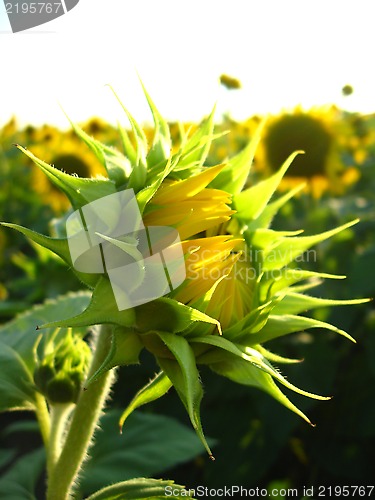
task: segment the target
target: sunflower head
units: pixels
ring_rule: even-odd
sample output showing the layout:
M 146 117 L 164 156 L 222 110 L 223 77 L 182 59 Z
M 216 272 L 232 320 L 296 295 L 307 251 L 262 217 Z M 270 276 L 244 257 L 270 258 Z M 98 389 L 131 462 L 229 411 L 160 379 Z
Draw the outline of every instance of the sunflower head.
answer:
M 331 134 L 320 120 L 306 113 L 298 114 L 286 114 L 282 116 L 268 127 L 264 140 L 264 145 L 266 152 L 266 158 L 269 165 L 273 171 L 278 170 L 283 161 L 293 152 L 297 150 L 303 150 L 306 154 L 296 158 L 286 174 L 288 176 L 311 177 L 318 174 L 324 174 L 326 170 L 328 159 L 333 142 L 333 138 Z
M 335 106 L 310 109 L 306 111 L 299 107 L 290 112 L 285 112 L 277 116 L 270 117 L 267 123 L 263 142 L 256 155 L 256 163 L 258 170 L 268 175 L 278 169 L 280 165 L 293 151 L 300 150 L 304 151 L 305 155 L 297 157 L 287 172 L 281 186 L 281 190 L 296 186 L 304 180 L 313 196 L 319 198 L 326 189 L 335 194 L 341 194 L 347 187 L 349 178 L 353 180 L 359 177 L 352 175 L 352 165 L 346 166 L 342 158 L 349 153 L 352 128 L 349 122 Z
M 213 371 L 239 383 L 262 389 L 303 418 L 310 421 L 282 392 L 276 382 L 307 396 L 319 399 L 327 399 L 299 389 L 286 380 L 272 364 L 296 362 L 273 354 L 262 345 L 268 341 L 307 328 L 322 327 L 352 337 L 328 324 L 298 314 L 312 308 L 351 302 L 328 301 L 303 294 L 304 285 L 293 286 L 302 281 L 332 276 L 303 271 L 294 261 L 312 246 L 346 228 L 351 224 L 317 235 L 299 237 L 299 233 L 273 231 L 270 226 L 277 211 L 299 190 L 300 186 L 274 200 L 276 189 L 298 153 L 291 154 L 270 177 L 255 185 L 246 188 L 249 172 L 263 126 L 262 122 L 250 143 L 236 155 L 222 164 L 206 167 L 205 163 L 213 138 L 213 111 L 191 134 L 182 132 L 178 145 L 173 145 L 169 127 L 145 90 L 155 124 L 151 141 L 125 107 L 132 134 L 120 126 L 122 152 L 91 137 L 79 127 L 72 124 L 78 136 L 92 151 L 106 173 L 106 177 L 84 178 L 70 175 L 39 159 L 29 150 L 19 147 L 39 168 L 48 179 L 67 196 L 76 214 L 84 213 L 98 201 L 104 200 L 97 217 L 105 220 L 109 212 L 111 229 L 120 227 L 122 210 L 114 211 L 105 201 L 125 190 L 134 194 L 139 215 L 138 226 L 171 228 L 178 233 L 186 278 L 175 288 L 168 258 L 171 247 L 158 246 L 156 253 L 150 233 L 144 241 L 149 250 L 148 258 L 156 259 L 159 264 L 148 267 L 141 245 L 141 237 L 116 233 L 109 236 L 94 230 L 90 235 L 94 239 L 81 239 L 90 251 L 95 243 L 99 260 L 108 246 L 132 265 L 133 271 L 122 274 L 128 292 L 149 295 L 143 284 L 164 278 L 166 285 L 156 299 L 142 300 L 135 307 L 119 308 L 109 266 L 83 270 L 76 267 L 67 236 L 62 230 L 59 238 L 50 238 L 14 224 L 6 224 L 59 255 L 76 274 L 92 291 L 91 302 L 83 312 L 74 317 L 45 324 L 40 328 L 79 327 L 109 323 L 113 325 L 111 349 L 101 367 L 86 382 L 86 387 L 112 367 L 138 362 L 141 349 L 147 349 L 155 356 L 161 372 L 137 394 L 122 416 L 121 424 L 134 409 L 166 394 L 173 385 L 188 413 L 193 426 L 210 456 L 210 450 L 203 433 L 200 417 L 200 407 L 203 391 L 198 369 L 201 364 L 208 365 Z M 79 239 L 94 227 L 86 223 L 85 231 L 80 226 Z M 118 266 L 115 275 L 123 272 Z

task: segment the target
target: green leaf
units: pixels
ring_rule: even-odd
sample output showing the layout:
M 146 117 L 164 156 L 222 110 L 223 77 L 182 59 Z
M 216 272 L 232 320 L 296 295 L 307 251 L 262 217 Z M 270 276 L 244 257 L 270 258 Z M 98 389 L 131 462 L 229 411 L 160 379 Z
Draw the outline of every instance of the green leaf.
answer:
M 15 449 L 1 449 L 0 452 L 0 469 L 7 466 L 14 458 L 17 454 L 17 450 Z
M 41 334 L 36 332 L 37 326 L 53 319 L 57 316 L 65 317 L 70 314 L 76 314 L 89 303 L 90 296 L 89 292 L 80 291 L 61 296 L 56 299 L 49 299 L 42 304 L 36 306 L 21 314 L 11 321 L 5 324 L 0 326 L 0 341 L 6 344 L 17 352 L 23 359 L 29 370 L 33 370 L 35 365 L 34 352 L 34 347 Z M 43 333 L 41 341 L 40 348 L 47 341 L 53 330 Z M 81 334 L 82 336 L 86 333 L 86 329 L 74 330 L 74 334 Z
M 16 421 L 7 425 L 1 433 L 2 437 L 13 435 L 11 434 L 22 432 L 20 433 L 28 432 L 35 433 L 39 434 L 40 430 L 38 422 L 34 420 L 23 420 L 21 421 Z
M 33 410 L 35 401 L 35 390 L 33 386 L 33 379 L 32 375 L 24 361 L 17 351 L 8 346 L 0 340 L 0 412 L 11 410 Z
M 234 198 L 234 204 L 237 211 L 235 217 L 248 223 L 250 221 L 258 218 L 266 207 L 269 201 L 276 190 L 283 176 L 296 156 L 302 152 L 300 151 L 296 151 L 298 152 L 292 153 L 277 172 L 265 180 L 236 195 Z
M 358 223 L 359 219 L 357 219 L 331 230 L 316 235 L 297 237 L 288 237 L 284 238 L 272 248 L 264 253 L 263 269 L 266 271 L 269 270 L 275 270 L 282 268 L 314 245 L 323 241 Z
M 37 500 L 35 493 L 35 488 L 39 478 L 44 468 L 45 462 L 45 454 L 44 449 L 39 449 L 22 457 L 14 464 L 12 468 L 3 475 L 0 480 L 0 497 L 5 499 L 20 500 Z
M 80 484 L 80 490 L 83 495 L 88 495 L 99 489 L 115 482 L 122 481 L 136 477 L 150 477 L 159 475 L 175 466 L 193 459 L 202 452 L 201 444 L 193 431 L 170 417 L 160 415 L 135 412 L 128 419 L 122 435 L 119 434 L 118 423 L 121 412 L 116 410 L 110 412 L 101 419 L 100 426 L 102 430 L 98 433 L 94 444 L 90 452 L 90 458 L 85 467 Z
M 327 307 L 345 305 L 352 305 L 366 303 L 369 299 L 338 300 L 324 299 L 310 296 L 298 293 L 288 292 L 283 297 L 281 301 L 277 304 L 273 310 L 273 315 L 282 315 L 287 314 L 298 315 L 299 313 L 320 307 Z
M 274 381 L 271 375 L 259 369 L 250 363 L 232 355 L 228 354 L 226 360 L 220 363 L 216 363 L 209 366 L 215 372 L 237 383 L 249 386 L 255 387 L 267 393 L 287 408 L 295 413 L 311 424 L 311 423 L 307 416 L 300 410 L 283 394 Z
M 121 415 L 119 425 L 121 430 L 125 421 L 133 412 L 133 411 L 142 406 L 158 399 L 166 394 L 173 385 L 164 372 L 159 372 L 152 380 L 138 392 Z
M 146 499 L 165 500 L 166 496 L 169 496 L 169 491 L 173 494 L 173 498 L 179 499 L 188 498 L 192 498 L 190 494 L 187 494 L 187 490 L 183 486 L 177 485 L 172 481 L 141 478 L 139 478 L 115 484 L 101 490 L 90 496 L 85 500 L 137 500 Z M 180 491 L 181 495 L 177 493 Z
M 203 395 L 203 390 L 201 384 L 193 350 L 185 339 L 179 336 L 163 332 L 156 332 L 174 356 L 176 361 L 165 358 L 159 358 L 158 361 L 161 367 L 173 384 L 189 415 L 192 425 L 211 458 L 213 458 L 212 453 L 203 433 L 200 416 L 200 406 Z
M 260 141 L 263 128 L 264 128 L 265 120 L 263 120 L 259 125 L 254 135 L 248 145 L 238 154 L 228 160 L 227 165 L 210 184 L 211 187 L 223 190 L 234 195 L 240 193 L 244 187 L 249 174 L 256 150 Z
M 28 150 L 17 144 L 17 148 L 21 151 L 33 161 L 61 191 L 63 191 L 69 199 L 72 205 L 75 209 L 79 208 L 93 201 L 116 192 L 115 184 L 109 179 L 80 178 L 67 174 L 39 159 Z

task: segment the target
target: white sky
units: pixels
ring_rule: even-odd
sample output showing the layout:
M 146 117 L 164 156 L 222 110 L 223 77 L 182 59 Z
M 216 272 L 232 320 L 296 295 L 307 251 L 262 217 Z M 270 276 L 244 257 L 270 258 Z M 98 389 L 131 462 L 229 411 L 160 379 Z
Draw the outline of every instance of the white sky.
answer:
M 15 113 L 22 123 L 40 124 L 46 122 L 66 127 L 67 123 L 58 105 L 59 100 L 73 120 L 80 121 L 96 114 L 113 122 L 122 115 L 111 93 L 104 85 L 111 82 L 127 106 L 139 120 L 149 118 L 135 71 L 140 74 L 149 92 L 163 114 L 170 119 L 199 119 L 210 111 L 215 101 L 219 100 L 218 114 L 229 110 L 235 117 L 243 118 L 258 112 L 276 111 L 301 103 L 306 107 L 332 102 L 352 110 L 375 112 L 374 34 L 375 2 L 371 0 L 193 0 L 82 0 L 71 12 L 52 22 L 23 33 L 11 34 L 4 6 L 0 0 L 0 126 Z M 217 84 L 221 72 L 240 78 L 243 84 L 243 90 L 228 92 Z M 355 94 L 346 98 L 341 97 L 341 87 L 347 83 L 353 84 Z

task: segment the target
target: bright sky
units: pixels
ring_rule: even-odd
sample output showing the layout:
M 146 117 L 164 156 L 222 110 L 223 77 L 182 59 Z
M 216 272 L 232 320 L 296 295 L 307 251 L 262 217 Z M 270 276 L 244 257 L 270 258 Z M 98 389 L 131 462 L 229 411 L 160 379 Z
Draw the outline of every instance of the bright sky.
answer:
M 0 0 L 0 58 L 2 65 L 0 80 L 0 126 L 14 113 L 22 123 L 40 124 L 45 122 L 66 126 L 67 122 L 57 103 L 61 103 L 73 120 L 80 121 L 96 114 L 112 122 L 123 116 L 105 83 L 111 83 L 137 119 L 142 120 L 149 117 L 137 77 L 137 70 L 160 110 L 168 119 L 201 119 L 218 99 L 218 115 L 229 110 L 234 117 L 243 118 L 258 112 L 273 112 L 301 103 L 306 107 L 332 102 L 352 110 L 375 112 L 375 72 L 373 68 L 373 30 L 375 7 L 373 0 L 195 0 L 80 0 L 78 6 L 61 18 L 23 33 L 12 34 L 3 4 Z M 218 79 L 222 72 L 237 77 L 244 83 L 242 90 L 229 92 L 219 86 Z M 355 93 L 348 98 L 341 97 L 341 87 L 348 83 L 354 86 Z

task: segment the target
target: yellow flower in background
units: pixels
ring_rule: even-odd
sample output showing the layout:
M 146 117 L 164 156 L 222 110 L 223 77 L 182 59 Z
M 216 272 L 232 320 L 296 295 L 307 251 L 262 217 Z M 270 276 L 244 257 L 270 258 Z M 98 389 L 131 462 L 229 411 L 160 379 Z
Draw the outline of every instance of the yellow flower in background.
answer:
M 227 114 L 224 114 L 220 123 L 216 124 L 215 129 L 216 139 L 212 144 L 207 162 L 209 165 L 213 165 L 227 161 L 230 157 L 238 153 L 245 148 L 251 139 L 256 133 L 256 131 L 261 121 L 261 117 L 255 116 L 251 117 L 243 121 L 237 121 Z
M 312 195 L 317 198 L 321 196 L 323 192 L 327 190 L 334 194 L 342 194 L 348 185 L 356 181 L 359 177 L 359 172 L 350 166 L 345 167 L 342 160 L 342 154 L 348 150 L 353 131 L 349 123 L 343 116 L 341 111 L 334 106 L 316 107 L 306 111 L 299 107 L 290 112 L 285 112 L 269 118 L 266 125 L 263 144 L 259 147 L 255 157 L 256 168 L 268 175 L 277 170 L 282 163 L 293 151 L 302 150 L 306 154 L 297 157 L 291 166 L 280 186 L 281 190 L 290 188 L 305 182 Z
M 6 141 L 14 136 L 17 132 L 18 128 L 16 119 L 13 116 L 0 130 L 0 144 Z
M 64 172 L 81 177 L 96 177 L 104 174 L 105 170 L 97 158 L 82 141 L 79 140 L 74 132 L 70 131 L 63 131 L 51 126 L 44 126 L 36 129 L 30 127 L 25 131 L 29 133 L 29 149 L 37 156 L 47 163 Z M 42 195 L 54 209 L 55 211 L 59 212 L 68 208 L 69 203 L 59 190 L 55 188 L 44 174 L 37 168 L 32 166 L 32 186 L 34 190 Z M 94 120 L 90 120 L 87 125 L 94 124 Z M 100 130 L 98 127 L 94 127 L 96 132 Z M 105 124 L 101 121 L 100 126 Z

